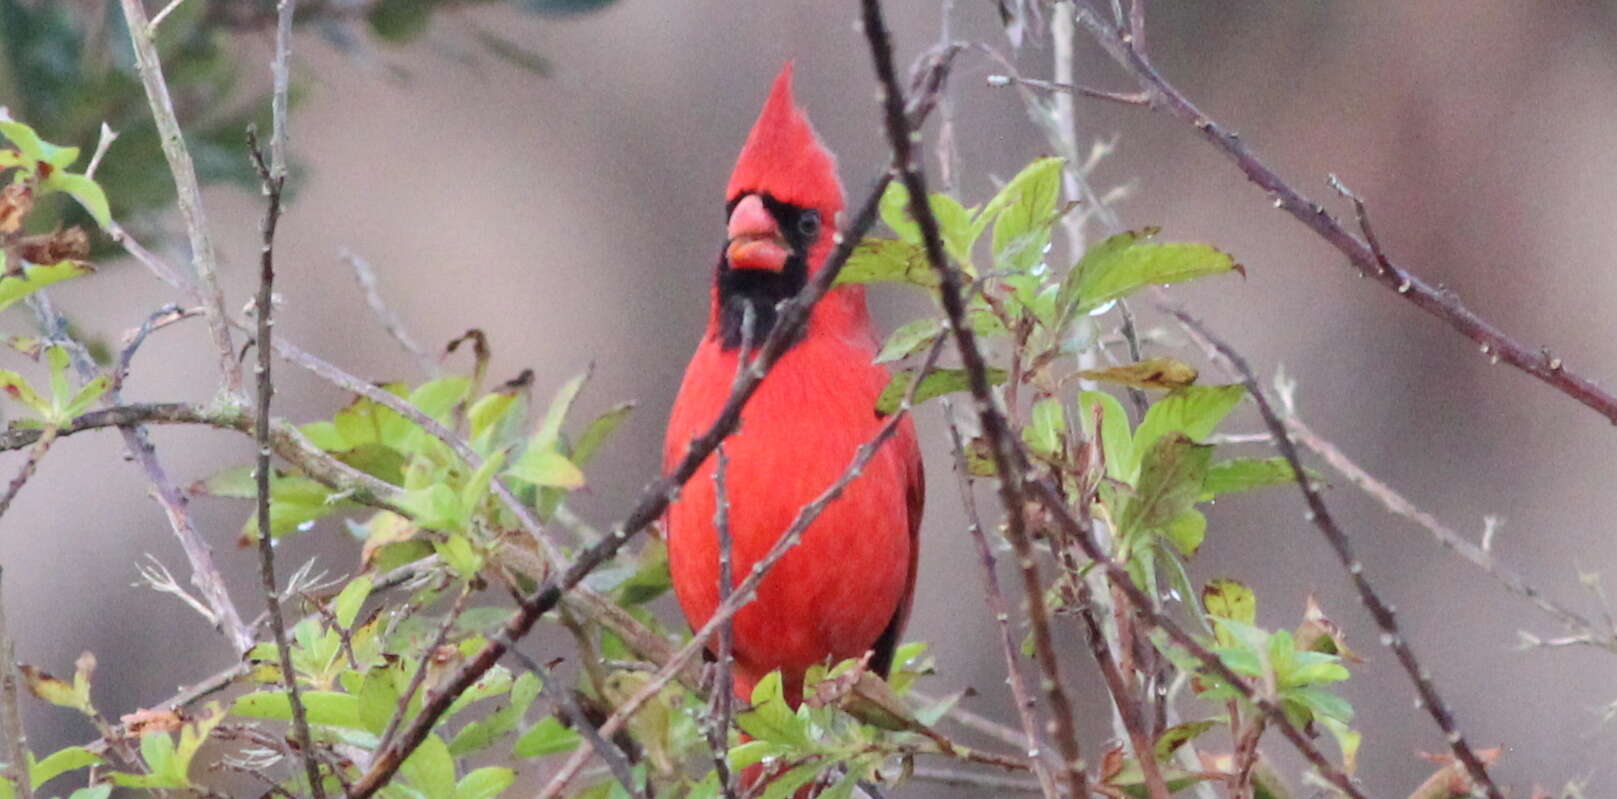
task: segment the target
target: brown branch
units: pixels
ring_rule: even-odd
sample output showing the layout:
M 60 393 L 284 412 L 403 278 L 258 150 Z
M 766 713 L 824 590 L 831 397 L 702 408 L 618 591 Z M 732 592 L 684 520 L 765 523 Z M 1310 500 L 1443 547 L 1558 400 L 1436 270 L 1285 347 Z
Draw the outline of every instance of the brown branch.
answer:
M 5 769 L 21 799 L 33 799 L 32 782 L 29 775 L 30 758 L 20 708 L 19 675 L 14 646 L 6 621 L 3 601 L 0 601 L 0 728 L 4 733 L 8 745 L 9 761 Z
M 1088 783 L 1074 724 L 1072 708 L 1063 686 L 1044 601 L 1042 582 L 1024 517 L 1025 512 L 1021 472 L 1013 468 L 1009 429 L 997 405 L 987 375 L 986 365 L 966 317 L 960 274 L 948 263 L 937 221 L 931 211 L 923 166 L 915 159 L 913 133 L 904 113 L 904 100 L 894 69 L 891 44 L 879 0 L 861 0 L 863 25 L 882 91 L 886 128 L 895 168 L 909 193 L 911 213 L 919 226 L 928 260 L 940 278 L 939 292 L 968 376 L 972 395 L 999 474 L 999 493 L 1006 515 L 1007 536 L 1016 552 L 1027 598 L 1029 621 L 1051 708 L 1054 737 L 1063 759 L 1062 770 L 1073 798 L 1088 796 Z
M 711 717 L 707 719 L 709 743 L 721 792 L 725 799 L 737 799 L 728 763 L 728 740 L 733 711 L 733 621 L 727 620 L 720 625 L 717 635 L 717 649 L 711 703 Z M 715 452 L 715 511 L 714 520 L 719 552 L 719 575 L 718 598 L 721 605 L 729 600 L 733 588 L 732 535 L 729 521 L 730 505 L 726 476 L 728 458 L 722 443 Z M 750 344 L 753 310 L 750 302 L 744 309 L 742 353 L 747 352 Z
M 1429 672 L 1421 666 L 1399 628 L 1393 609 L 1382 600 L 1364 574 L 1364 566 L 1354 553 L 1348 538 L 1336 523 L 1303 468 L 1296 448 L 1286 431 L 1285 424 L 1270 404 L 1245 359 L 1223 341 L 1215 337 L 1195 318 L 1178 308 L 1166 307 L 1167 311 L 1207 341 L 1238 374 L 1255 403 L 1281 454 L 1290 465 L 1309 510 L 1308 517 L 1324 536 L 1348 573 L 1363 604 L 1381 630 L 1383 643 L 1391 649 L 1415 686 L 1423 705 L 1437 724 L 1456 757 L 1491 799 L 1504 799 L 1487 773 L 1486 766 L 1468 744 L 1456 724 L 1450 710 L 1438 692 Z
M 1362 469 L 1331 442 L 1317 435 L 1297 414 L 1288 412 L 1284 418 L 1286 426 L 1295 441 L 1315 453 L 1340 474 L 1377 501 L 1389 512 L 1408 519 L 1429 532 L 1437 541 L 1492 577 L 1512 592 L 1524 598 L 1574 632 L 1578 642 L 1617 652 L 1617 631 L 1601 629 L 1586 617 L 1550 599 L 1514 571 L 1498 562 L 1491 551 L 1475 544 L 1408 500 L 1393 488 Z M 1265 436 L 1265 441 L 1273 441 L 1272 436 Z
M 187 227 L 197 281 L 186 285 L 195 301 L 206 309 L 226 394 L 232 401 L 239 401 L 242 390 L 242 379 L 224 308 L 224 296 L 218 280 L 216 257 L 193 162 L 178 122 L 145 9 L 141 0 L 121 0 L 137 66 L 160 137 L 162 148 L 176 186 L 179 205 Z M 155 259 L 141 258 L 161 276 L 167 271 L 173 277 L 173 270 L 157 270 Z M 131 248 L 132 241 L 126 234 L 121 237 L 126 248 Z
M 249 128 L 247 136 L 249 154 L 261 180 L 267 202 L 261 228 L 260 281 L 256 304 L 257 319 L 255 376 L 257 393 L 255 435 L 257 445 L 255 470 L 257 531 L 261 581 L 272 635 L 279 655 L 280 667 L 291 711 L 292 725 L 314 799 L 324 799 L 325 794 L 283 618 L 274 566 L 274 550 L 271 517 L 271 479 L 270 412 L 273 393 L 272 366 L 274 262 L 274 246 L 285 182 L 283 142 L 276 150 L 274 166 L 266 163 L 254 130 Z M 278 36 L 276 91 L 283 94 L 285 87 L 282 80 L 287 42 Z M 275 137 L 284 138 L 284 96 L 276 106 L 278 113 Z M 281 0 L 281 13 L 287 26 L 291 11 L 291 0 Z
M 59 434 L 58 428 L 52 426 L 44 428 L 34 445 L 29 451 L 21 468 L 7 486 L 3 495 L 0 495 L 0 516 L 4 515 L 18 494 L 36 472 L 40 461 L 50 449 Z
M 1150 107 L 1195 128 L 1209 142 L 1233 161 L 1249 180 L 1271 195 L 1277 205 L 1347 257 L 1351 265 L 1361 274 L 1381 284 L 1477 344 L 1485 356 L 1505 362 L 1617 423 L 1617 396 L 1601 388 L 1591 380 L 1566 368 L 1562 360 L 1543 348 L 1527 346 L 1465 307 L 1453 293 L 1433 286 L 1386 257 L 1385 253 L 1353 234 L 1319 204 L 1301 194 L 1249 150 L 1236 134 L 1210 119 L 1159 73 L 1140 48 L 1132 46 L 1125 35 L 1087 10 L 1080 10 L 1078 19 L 1125 70 L 1138 81 L 1150 98 Z
M 1079 588 L 1080 617 L 1084 623 L 1087 643 L 1106 683 L 1141 770 L 1147 790 L 1153 799 L 1169 799 L 1171 793 L 1158 765 L 1152 737 L 1145 727 L 1139 688 L 1125 677 L 1110 649 L 1103 629 L 1093 609 L 1094 603 L 1091 588 L 1081 579 L 1074 579 Z M 1077 576 L 1078 570 L 1069 570 Z
M 1010 609 L 1002 592 L 996 570 L 996 559 L 987 540 L 977 508 L 973 484 L 966 467 L 967 459 L 961 434 L 951 414 L 952 409 L 945 405 L 945 412 L 955 458 L 955 470 L 967 521 L 967 529 L 975 545 L 984 576 L 988 607 L 998 627 L 1000 649 L 1006 665 L 1007 680 L 1025 739 L 1019 743 L 1029 751 L 1041 749 L 1035 712 L 1036 701 L 1028 690 L 1019 663 L 1019 652 L 1011 627 Z M 1031 759 L 1039 789 L 1047 799 L 1057 799 L 1060 794 L 1043 756 Z

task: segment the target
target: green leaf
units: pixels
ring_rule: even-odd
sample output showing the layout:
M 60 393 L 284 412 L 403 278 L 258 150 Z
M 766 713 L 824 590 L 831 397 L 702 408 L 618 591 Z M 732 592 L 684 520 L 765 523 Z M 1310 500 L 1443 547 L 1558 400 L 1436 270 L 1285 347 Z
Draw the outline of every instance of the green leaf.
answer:
M 1201 494 L 1213 447 L 1194 443 L 1182 433 L 1173 433 L 1154 441 L 1145 455 L 1135 493 L 1124 510 L 1120 524 L 1125 535 L 1147 530 L 1160 530 L 1181 515 L 1190 510 Z
M 1345 723 L 1351 722 L 1354 714 L 1352 706 L 1343 698 L 1323 688 L 1311 686 L 1304 686 L 1285 690 L 1284 698 L 1305 706 L 1319 717 L 1330 718 Z
M 1319 720 L 1332 734 L 1336 739 L 1343 756 L 1343 770 L 1351 776 L 1356 770 L 1357 758 L 1358 751 L 1362 742 L 1362 734 L 1353 730 L 1345 723 L 1329 716 L 1322 716 Z
M 484 767 L 475 770 L 457 783 L 455 790 L 455 799 L 492 799 L 500 794 L 515 781 L 516 772 L 510 768 L 498 767 Z
M 879 202 L 878 209 L 882 221 L 903 241 L 918 245 L 921 241 L 920 229 L 910 213 L 909 193 L 906 186 L 899 180 L 893 180 L 888 183 Z
M 1043 259 L 1045 245 L 1049 242 L 1049 229 L 1055 219 L 1061 187 L 1063 158 L 1043 158 L 1034 161 L 1005 186 L 984 211 L 985 216 L 997 207 L 992 244 L 998 269 L 1024 272 Z
M 330 691 L 304 691 L 300 695 L 305 707 L 309 724 L 365 731 L 369 729 L 361 718 L 359 697 L 345 693 Z M 237 698 L 231 709 L 231 713 L 242 716 L 283 721 L 291 721 L 289 698 L 283 690 L 275 689 L 249 693 Z
M 106 375 L 101 375 L 89 381 L 58 409 L 56 416 L 58 421 L 65 423 L 85 412 L 109 390 L 111 385 L 111 378 Z
M 456 531 L 464 528 L 465 518 L 459 495 L 447 485 L 436 482 L 422 488 L 409 490 L 400 495 L 398 499 L 399 506 L 410 513 L 421 527 L 443 531 Z
M 1238 458 L 1221 461 L 1211 464 L 1203 488 L 1203 499 L 1209 499 L 1218 495 L 1248 491 L 1258 488 L 1291 483 L 1295 481 L 1295 473 L 1286 459 L 1281 457 L 1267 458 Z
M 1184 511 L 1169 521 L 1163 529 L 1163 534 L 1181 554 L 1187 557 L 1193 556 L 1205 539 L 1207 524 L 1206 516 L 1196 509 L 1192 508 Z
M 68 799 L 108 799 L 114 787 L 112 783 L 102 783 L 98 785 L 77 789 L 70 795 Z M 9 795 L 0 792 L 0 799 L 10 799 Z
M 1201 595 L 1203 605 L 1209 615 L 1215 618 L 1235 621 L 1250 625 L 1255 621 L 1256 607 L 1256 597 L 1252 590 L 1239 581 L 1228 579 L 1216 579 L 1209 582 L 1204 588 Z M 1216 634 L 1221 645 L 1233 645 L 1234 639 L 1221 627 Z
M 1111 477 L 1121 480 L 1128 476 L 1134 445 L 1127 413 L 1116 398 L 1103 392 L 1085 391 L 1080 393 L 1081 425 L 1087 438 L 1096 438 L 1095 421 L 1095 410 L 1098 405 L 1101 413 L 1099 437 L 1108 472 Z
M 1124 297 L 1147 285 L 1173 283 L 1241 269 L 1231 256 L 1211 246 L 1200 244 L 1150 242 L 1159 229 L 1147 229 L 1115 235 L 1090 248 L 1064 279 L 1060 293 L 1061 320 L 1088 312 L 1110 301 Z
M 385 729 L 396 711 L 400 694 L 400 674 L 395 666 L 378 666 L 365 674 L 363 683 L 357 693 L 359 702 L 357 714 L 361 724 L 367 731 L 380 735 Z
M 511 411 L 519 406 L 519 395 L 504 391 L 496 391 L 482 397 L 472 404 L 467 411 L 467 416 L 471 437 L 475 445 L 481 450 L 486 450 L 491 436 Z
M 878 364 L 901 360 L 925 349 L 933 344 L 943 331 L 937 320 L 928 318 L 908 322 L 889 335 L 873 362 Z
M 65 169 L 76 161 L 80 152 L 77 147 L 62 147 L 45 142 L 29 125 L 12 120 L 9 114 L 0 109 L 0 132 L 9 140 L 26 160 L 36 162 L 42 161 L 57 169 Z M 33 164 L 21 165 L 32 173 L 38 171 Z
M 582 740 L 579 734 L 566 726 L 554 716 L 548 716 L 530 728 L 518 739 L 513 748 L 513 754 L 518 757 L 533 757 L 569 751 L 577 747 Z
M 140 744 L 141 755 L 153 777 L 163 780 L 167 785 L 177 787 L 185 785 L 184 773 L 177 761 L 174 741 L 167 732 L 149 732 L 141 737 Z
M 0 278 L 0 311 L 4 309 L 42 288 L 92 272 L 93 268 L 83 262 L 64 260 L 55 264 L 47 265 L 35 265 L 23 264 L 23 275 L 8 274 Z
M 372 591 L 374 581 L 368 576 L 362 575 L 351 580 L 334 600 L 332 604 L 333 614 L 338 624 L 344 628 L 351 627 L 364 603 Z
M 587 371 L 569 380 L 558 389 L 530 440 L 529 448 L 541 450 L 553 449 L 559 444 L 561 428 L 576 399 L 589 375 Z
M 1216 721 L 1198 721 L 1178 724 L 1168 728 L 1157 738 L 1154 749 L 1156 760 L 1164 762 L 1168 761 L 1179 748 L 1216 726 Z
M 927 374 L 916 391 L 913 404 L 918 405 L 933 398 L 967 389 L 969 384 L 966 371 L 962 369 L 934 369 Z M 884 415 L 897 411 L 914 378 L 914 370 L 905 370 L 894 375 L 879 396 L 876 405 L 876 413 Z M 993 386 L 1003 383 L 1007 376 L 1004 370 L 990 368 L 988 372 L 989 381 Z
M 1047 457 L 1055 457 L 1061 455 L 1064 444 L 1064 437 L 1068 429 L 1064 406 L 1060 399 L 1048 398 L 1038 402 L 1033 406 L 1030 419 L 1022 431 L 1023 439 L 1035 453 Z
M 443 739 L 430 733 L 400 766 L 399 773 L 407 783 L 416 788 L 426 797 L 456 797 L 457 791 L 455 761 Z
M 1208 437 L 1245 394 L 1244 387 L 1238 384 L 1218 386 L 1191 386 L 1173 391 L 1152 405 L 1134 434 L 1133 459 L 1122 472 L 1127 482 L 1131 482 L 1139 467 L 1138 459 L 1162 436 L 1178 432 L 1194 442 Z
M 102 757 L 81 746 L 70 746 L 55 752 L 43 759 L 36 762 L 31 762 L 28 770 L 32 787 L 36 791 L 44 784 L 62 774 L 104 762 Z M 32 760 L 32 753 L 28 757 Z
M 0 391 L 4 391 L 9 397 L 29 407 L 42 416 L 49 417 L 51 410 L 51 404 L 41 396 L 37 392 L 21 374 L 10 370 L 0 370 Z
M 541 486 L 547 486 L 571 490 L 582 487 L 585 483 L 585 475 L 572 461 L 554 449 L 535 450 L 530 448 L 506 473 L 512 477 Z
M 737 715 L 736 722 L 743 731 L 757 739 L 797 747 L 809 746 L 810 737 L 803 720 L 795 714 L 784 698 L 783 686 L 779 671 L 772 671 L 755 685 L 751 698 L 752 709 Z
M 652 539 L 641 551 L 637 568 L 630 576 L 613 589 L 615 601 L 622 606 L 642 605 L 661 596 L 672 587 L 666 545 L 659 539 Z
M 88 715 L 93 715 L 95 711 L 91 703 L 90 690 L 87 678 L 82 680 L 76 677 L 73 684 L 26 664 L 20 664 L 19 669 L 28 690 L 37 697 L 54 705 L 77 710 Z
M 778 777 L 772 779 L 762 794 L 761 799 L 785 799 L 795 796 L 796 792 L 815 778 L 828 764 L 817 761 L 795 767 Z
M 866 238 L 858 244 L 836 279 L 835 285 L 891 283 L 904 283 L 934 289 L 940 281 L 921 246 L 905 241 L 888 239 Z
M 941 193 L 933 193 L 929 198 L 932 212 L 939 225 L 941 237 L 950 256 L 963 267 L 969 266 L 971 259 L 971 250 L 975 242 L 979 231 L 973 226 L 972 214 L 951 196 Z
M 580 467 L 587 466 L 593 459 L 607 440 L 627 418 L 636 406 L 634 402 L 623 402 L 612 407 L 592 421 L 579 435 L 570 455 L 570 460 Z
M 459 534 L 452 534 L 442 541 L 434 542 L 435 551 L 455 572 L 468 579 L 482 570 L 484 563 L 484 559 L 473 546 L 467 536 Z
M 461 490 L 460 501 L 463 512 L 473 514 L 487 496 L 494 476 L 504 464 L 505 455 L 503 451 L 492 454 L 477 471 L 473 473 Z
M 63 192 L 73 197 L 102 228 L 107 228 L 112 222 L 110 207 L 102 187 L 91 178 L 81 174 L 68 173 L 64 169 L 53 172 L 42 184 L 46 189 Z

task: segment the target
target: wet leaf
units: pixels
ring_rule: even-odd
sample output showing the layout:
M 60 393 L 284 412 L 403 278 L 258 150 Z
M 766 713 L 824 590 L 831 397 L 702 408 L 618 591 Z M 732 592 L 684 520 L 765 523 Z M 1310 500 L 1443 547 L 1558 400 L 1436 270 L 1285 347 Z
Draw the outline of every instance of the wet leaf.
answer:
M 513 754 L 518 757 L 534 757 L 570 751 L 577 747 L 582 740 L 578 733 L 567 727 L 556 716 L 547 716 L 522 734 L 513 747 Z

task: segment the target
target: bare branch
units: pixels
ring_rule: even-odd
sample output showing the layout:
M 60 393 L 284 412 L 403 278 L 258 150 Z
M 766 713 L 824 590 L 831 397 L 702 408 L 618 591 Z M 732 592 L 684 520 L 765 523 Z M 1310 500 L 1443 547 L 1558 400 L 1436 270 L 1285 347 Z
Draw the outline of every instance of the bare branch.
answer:
M 436 376 L 440 371 L 438 362 L 423 349 L 407 331 L 398 315 L 388 306 L 381 295 L 374 267 L 367 260 L 348 250 L 343 250 L 340 258 L 350 266 L 372 312 L 395 341 L 415 358 L 423 373 Z
M 31 760 L 20 710 L 20 692 L 18 682 L 19 677 L 14 645 L 6 621 L 3 599 L 0 599 L 0 725 L 7 740 L 9 761 L 4 770 L 22 799 L 33 799 L 32 783 L 28 773 Z
M 1063 685 L 1044 603 L 1044 591 L 1024 517 L 1024 497 L 1020 470 L 1013 469 L 1009 429 L 993 395 L 985 364 L 966 316 L 959 273 L 948 263 L 936 219 L 931 210 L 923 167 L 915 158 L 911 127 L 904 113 L 904 99 L 895 73 L 890 40 L 879 0 L 862 0 L 863 25 L 882 90 L 886 128 L 895 168 L 909 193 L 911 213 L 920 228 L 928 259 L 940 278 L 940 296 L 969 379 L 970 389 L 1000 477 L 998 490 L 1006 515 L 1007 536 L 1016 552 L 1027 598 L 1029 621 L 1050 704 L 1055 738 L 1063 759 L 1062 770 L 1074 798 L 1088 796 L 1088 782 L 1074 726 L 1072 709 Z
M 1125 70 L 1139 82 L 1150 98 L 1150 106 L 1191 126 L 1235 163 L 1250 181 L 1274 197 L 1275 206 L 1284 210 L 1344 255 L 1355 269 L 1427 312 L 1477 344 L 1484 356 L 1505 362 L 1617 423 L 1617 396 L 1601 388 L 1591 380 L 1566 368 L 1562 360 L 1543 348 L 1527 346 L 1465 307 L 1451 291 L 1432 286 L 1349 231 L 1319 204 L 1302 195 L 1249 150 L 1236 134 L 1213 121 L 1167 81 L 1139 48 L 1131 45 L 1127 36 L 1086 10 L 1079 10 L 1078 19 Z
M 274 392 L 272 377 L 274 246 L 285 180 L 284 166 L 277 172 L 277 166 L 266 163 L 254 131 L 250 128 L 247 134 L 249 153 L 260 177 L 267 201 L 262 227 L 260 283 L 257 298 L 256 364 L 255 371 L 257 393 L 255 439 L 257 443 L 254 475 L 256 487 L 257 537 L 261 581 L 273 638 L 279 655 L 280 667 L 291 710 L 293 732 L 297 739 L 308 782 L 315 799 L 324 799 L 325 795 L 280 604 L 278 583 L 275 576 L 273 535 L 271 520 L 271 459 L 273 452 L 270 445 L 271 403 Z M 278 72 L 276 91 L 281 97 L 278 105 L 277 136 L 284 137 L 284 84 Z M 280 7 L 283 26 L 289 26 L 293 7 L 291 0 L 281 0 Z M 278 35 L 276 61 L 284 69 L 287 42 Z
M 712 712 L 708 722 L 708 738 L 722 795 L 727 799 L 737 799 L 728 764 L 728 744 L 733 705 L 733 623 L 727 620 L 719 626 L 712 700 Z M 721 605 L 729 599 L 733 587 L 732 536 L 729 522 L 730 504 L 726 479 L 728 458 L 722 443 L 715 452 L 715 524 L 719 553 L 719 575 L 718 600 Z M 753 311 L 749 302 L 744 309 L 742 353 L 747 352 L 750 345 Z
M 1238 374 L 1258 408 L 1280 452 L 1290 465 L 1309 510 L 1308 518 L 1322 533 L 1349 574 L 1362 602 L 1381 630 L 1383 643 L 1391 649 L 1415 686 L 1423 705 L 1444 734 L 1447 743 L 1474 780 L 1491 799 L 1504 799 L 1487 773 L 1486 766 L 1468 744 L 1456 724 L 1450 710 L 1438 692 L 1429 672 L 1421 667 L 1397 623 L 1394 610 L 1382 600 L 1364 574 L 1364 566 L 1354 553 L 1346 535 L 1337 525 L 1303 468 L 1296 448 L 1286 431 L 1285 424 L 1270 404 L 1246 361 L 1226 343 L 1215 337 L 1195 318 L 1178 308 L 1166 307 L 1167 311 L 1207 341 Z
M 178 122 L 153 39 L 153 33 L 141 0 L 121 0 L 137 65 L 160 136 L 161 144 L 175 182 L 181 211 L 186 223 L 198 285 L 191 285 L 190 289 L 197 302 L 206 308 L 226 394 L 233 401 L 239 401 L 242 393 L 242 379 L 225 313 L 223 293 L 218 281 L 216 257 L 193 163 Z M 130 241 L 125 233 L 124 244 L 129 247 Z
M 59 432 L 56 427 L 52 426 L 44 429 L 38 439 L 30 450 L 20 470 L 7 486 L 3 495 L 0 495 L 0 516 L 3 516 L 21 490 L 37 471 L 38 464 L 58 437 Z

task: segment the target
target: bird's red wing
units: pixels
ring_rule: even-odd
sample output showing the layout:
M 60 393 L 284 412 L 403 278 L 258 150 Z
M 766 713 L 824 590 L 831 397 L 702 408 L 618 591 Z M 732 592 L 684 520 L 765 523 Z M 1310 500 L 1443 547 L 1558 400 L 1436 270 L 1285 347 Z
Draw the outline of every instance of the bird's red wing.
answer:
M 912 423 L 906 418 L 891 445 L 901 449 L 901 455 L 908 468 L 905 497 L 907 506 L 910 541 L 908 570 L 904 589 L 898 607 L 872 649 L 871 667 L 885 678 L 890 672 L 894 655 L 911 612 L 918 575 L 919 535 L 924 506 L 925 490 L 925 476 L 918 445 Z

